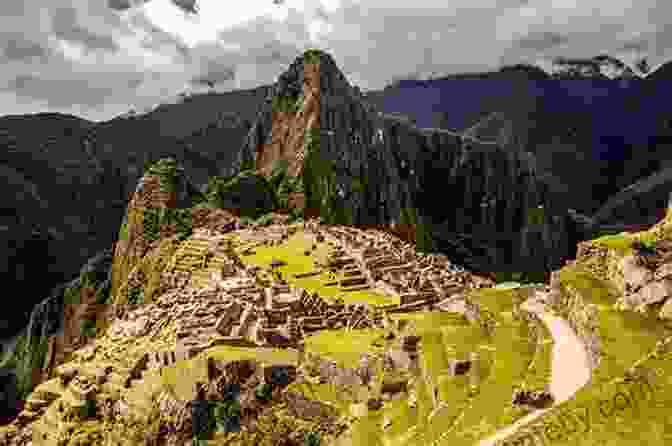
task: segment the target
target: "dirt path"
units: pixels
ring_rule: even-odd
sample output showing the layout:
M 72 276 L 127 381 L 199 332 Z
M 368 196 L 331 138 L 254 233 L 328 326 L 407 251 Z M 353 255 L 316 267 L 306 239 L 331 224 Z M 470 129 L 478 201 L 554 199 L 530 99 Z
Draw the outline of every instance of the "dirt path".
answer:
M 588 383 L 591 375 L 587 353 L 583 344 L 565 320 L 551 315 L 544 311 L 543 304 L 530 300 L 521 305 L 523 309 L 536 313 L 545 324 L 549 330 L 554 342 L 552 361 L 552 373 L 550 385 L 550 391 L 555 400 L 555 405 L 571 398 L 575 392 Z M 495 446 L 497 441 L 504 439 L 514 433 L 518 428 L 531 422 L 546 413 L 550 409 L 541 409 L 533 412 L 520 419 L 510 426 L 501 430 L 493 436 L 480 442 L 478 446 Z

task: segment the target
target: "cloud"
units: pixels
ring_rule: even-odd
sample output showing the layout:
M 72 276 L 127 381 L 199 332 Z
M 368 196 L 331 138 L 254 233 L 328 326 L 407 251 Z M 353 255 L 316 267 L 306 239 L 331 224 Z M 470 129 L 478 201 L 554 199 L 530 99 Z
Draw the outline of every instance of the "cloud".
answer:
M 214 62 L 209 65 L 205 72 L 200 74 L 194 78 L 189 80 L 191 84 L 198 85 L 214 85 L 233 80 L 235 79 L 235 67 L 228 66 Z
M 0 50 L 6 61 L 23 61 L 37 58 L 44 60 L 49 56 L 50 50 L 48 46 L 43 43 L 27 40 L 22 33 L 0 33 Z
M 541 51 L 561 45 L 565 44 L 569 42 L 568 36 L 553 32 L 543 31 L 531 33 L 518 40 L 517 44 L 520 48 Z
M 672 2 L 649 0 L 528 0 L 417 0 L 412 2 L 393 0 L 288 0 L 276 5 L 272 0 L 245 0 L 239 3 L 222 0 L 26 0 L 0 2 L 0 109 L 7 113 L 44 110 L 83 113 L 85 117 L 110 118 L 132 108 L 137 110 L 170 100 L 184 90 L 200 88 L 212 81 L 219 92 L 235 88 L 250 88 L 273 82 L 304 49 L 315 47 L 330 52 L 347 77 L 364 90 L 382 88 L 393 79 L 408 76 L 424 77 L 487 70 L 522 62 L 537 63 L 560 56 L 577 58 L 608 54 L 629 63 L 628 58 L 648 56 L 652 67 L 672 55 L 672 26 L 665 23 L 672 14 Z
M 142 4 L 146 3 L 151 0 L 107 0 L 107 6 L 111 9 L 122 11 L 135 7 L 141 6 Z
M 185 12 L 191 14 L 198 14 L 198 6 L 196 0 L 171 0 L 173 4 Z
M 83 44 L 86 48 L 95 49 L 100 49 L 113 51 L 119 49 L 115 37 L 108 35 L 102 35 L 91 31 L 79 23 L 76 9 L 69 7 L 61 7 L 54 10 L 52 17 L 54 35 L 58 38 Z

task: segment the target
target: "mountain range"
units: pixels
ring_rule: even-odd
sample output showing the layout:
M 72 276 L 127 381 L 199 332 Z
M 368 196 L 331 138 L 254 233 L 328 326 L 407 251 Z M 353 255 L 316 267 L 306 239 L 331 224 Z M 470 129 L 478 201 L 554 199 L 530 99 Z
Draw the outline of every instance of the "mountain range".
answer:
M 667 148 L 672 140 L 672 103 L 667 85 L 672 62 L 641 78 L 612 60 L 598 57 L 590 63 L 570 60 L 552 73 L 527 65 L 505 67 L 496 72 L 460 74 L 429 80 L 402 80 L 379 91 L 362 92 L 350 86 L 334 64 L 330 89 L 322 94 L 335 104 L 350 104 L 330 124 L 339 132 L 360 124 L 342 121 L 356 108 L 363 117 L 380 112 L 386 125 L 401 138 L 414 138 L 427 129 L 437 129 L 438 138 L 493 142 L 502 152 L 500 163 L 509 155 L 525 160 L 537 186 L 545 190 L 543 200 L 555 209 L 572 209 L 584 216 L 600 215 L 603 224 L 634 224 L 649 220 L 666 205 L 668 188 L 659 182 L 626 201 L 632 209 L 607 215 L 600 207 L 621 190 L 652 175 L 668 165 Z M 293 88 L 291 67 L 274 85 L 239 91 L 185 96 L 179 103 L 162 105 L 146 114 L 130 114 L 99 123 L 55 113 L 0 117 L 0 166 L 5 196 L 0 223 L 2 278 L 10 289 L 21 290 L 23 297 L 13 315 L 4 319 L 0 337 L 6 340 L 27 324 L 30 310 L 58 284 L 72 279 L 87 260 L 114 245 L 125 208 L 146 163 L 170 155 L 182 165 L 194 186 L 204 192 L 211 176 L 233 174 L 241 156 L 255 152 L 251 138 L 268 137 L 272 119 L 264 105 Z M 435 224 L 451 218 L 451 212 L 431 210 L 440 203 L 426 197 L 439 197 L 446 187 L 439 172 L 427 171 L 422 185 L 401 194 L 433 216 L 433 239 L 442 239 L 441 249 L 468 263 L 478 246 L 487 251 L 492 238 L 468 243 L 452 240 L 457 233 L 464 241 L 466 222 L 456 226 Z M 561 257 L 571 257 L 574 244 L 591 229 L 572 218 Z M 386 160 L 378 160 L 378 176 L 371 170 L 371 182 L 393 184 L 384 174 Z M 471 181 L 452 183 L 454 196 L 480 193 L 464 189 Z M 404 207 L 399 204 L 370 221 L 376 225 Z M 620 74 L 607 76 L 599 69 L 582 69 L 596 65 L 620 68 Z M 334 146 L 334 160 L 349 150 L 346 135 L 344 141 Z M 381 189 L 359 206 L 368 210 L 382 193 Z M 420 162 L 409 153 L 408 159 L 397 159 L 398 165 Z M 475 158 L 473 174 L 479 174 L 482 158 Z M 437 152 L 421 162 L 430 167 Z M 390 203 L 402 196 L 388 195 Z M 492 180 L 496 190 L 497 175 L 495 171 Z M 407 166 L 399 171 L 408 177 Z

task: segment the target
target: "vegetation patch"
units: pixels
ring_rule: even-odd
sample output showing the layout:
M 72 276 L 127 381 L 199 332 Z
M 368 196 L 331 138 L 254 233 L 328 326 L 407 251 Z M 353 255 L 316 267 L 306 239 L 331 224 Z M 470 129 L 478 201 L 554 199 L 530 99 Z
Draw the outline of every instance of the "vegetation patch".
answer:
M 100 286 L 96 291 L 96 304 L 99 305 L 105 304 L 109 302 L 110 298 L 110 285 L 108 281 L 106 285 Z
M 79 409 L 80 411 L 79 415 L 82 419 L 86 419 L 95 418 L 97 413 L 96 400 L 94 399 L 86 399 L 83 404 Z
M 193 234 L 193 226 L 192 213 L 190 208 L 181 209 L 169 208 L 163 208 L 160 212 L 160 232 L 169 233 L 175 233 L 177 236 L 179 241 L 184 241 Z
M 24 401 L 32 391 L 34 387 L 33 378 L 33 371 L 42 369 L 45 359 L 48 347 L 48 337 L 44 336 L 31 336 L 23 335 L 17 340 L 17 344 L 15 349 L 14 358 L 10 358 L 7 365 L 14 366 L 17 380 L 18 398 Z
M 272 108 L 273 112 L 277 113 L 281 112 L 293 114 L 296 114 L 300 109 L 302 101 L 301 96 L 283 96 L 277 95 L 273 97 L 272 104 Z
M 273 221 L 273 215 L 270 213 L 262 215 L 258 218 L 258 219 L 254 221 L 255 224 L 259 226 L 269 226 Z
M 304 231 L 299 230 L 280 246 L 260 246 L 255 248 L 253 255 L 243 256 L 242 260 L 245 265 L 252 265 L 269 269 L 273 259 L 283 260 L 286 264 L 276 268 L 291 286 L 302 288 L 310 293 L 317 292 L 319 296 L 328 300 L 333 300 L 340 297 L 344 303 L 364 302 L 374 305 L 399 304 L 399 298 L 368 290 L 363 290 L 351 292 L 342 292 L 335 286 L 325 286 L 326 283 L 332 280 L 328 272 L 324 271 L 317 275 L 303 278 L 294 278 L 295 274 L 307 273 L 315 270 L 314 260 L 324 263 L 331 249 L 327 243 L 318 244 L 317 249 L 311 256 L 306 256 L 302 253 L 311 248 L 313 243 L 312 239 L 306 235 Z M 336 279 L 340 279 L 341 275 L 337 274 Z
M 176 187 L 177 169 L 177 162 L 172 158 L 163 158 L 154 163 L 146 164 L 145 174 L 154 175 L 159 176 L 160 180 L 161 190 L 164 192 L 174 192 Z
M 516 308 L 525 298 L 525 290 L 515 289 L 500 290 L 492 289 L 473 290 L 469 295 L 481 308 L 481 314 L 494 320 L 494 332 L 487 338 L 489 342 L 480 345 L 481 358 L 492 358 L 492 362 L 482 362 L 489 365 L 490 370 L 482 377 L 478 388 L 470 389 L 470 398 L 466 406 L 449 429 L 443 428 L 443 432 L 429 431 L 419 429 L 412 444 L 424 444 L 428 441 L 443 445 L 472 445 L 480 439 L 489 436 L 499 428 L 514 421 L 504 416 L 515 389 L 522 384 L 535 353 L 535 343 L 530 340 L 530 328 L 524 319 L 516 317 Z
M 539 206 L 528 209 L 527 214 L 527 225 L 542 225 L 545 220 L 545 211 L 543 206 Z
M 652 314 L 616 310 L 613 305 L 618 295 L 609 283 L 595 277 L 576 265 L 563 268 L 560 275 L 562 297 L 564 301 L 580 295 L 584 305 L 594 305 L 598 312 L 597 322 L 601 348 L 599 366 L 593 371 L 590 383 L 578 391 L 572 399 L 553 408 L 539 420 L 519 432 L 502 444 L 517 444 L 540 433 L 559 445 L 632 444 L 644 444 L 650 442 L 669 442 L 672 438 L 669 417 L 665 415 L 665 408 L 672 404 L 672 396 L 667 378 L 672 370 L 669 344 L 662 343 L 662 339 L 669 339 L 672 330 Z M 615 244 L 621 247 L 627 246 L 623 241 L 624 237 L 610 237 L 606 241 L 612 248 Z M 552 432 L 547 429 L 550 425 L 556 425 Z M 578 420 L 583 420 L 581 427 L 576 426 Z
M 321 50 L 317 49 L 309 49 L 304 52 L 303 56 L 304 60 L 304 63 L 312 64 L 316 64 L 319 63 L 320 59 L 324 53 Z
M 306 207 L 310 209 L 318 209 L 321 219 L 327 224 L 348 224 L 343 204 L 339 202 L 336 192 L 336 163 L 322 156 L 320 152 L 320 128 L 312 128 L 307 130 L 304 136 L 304 154 L 303 183 Z
M 159 239 L 161 234 L 160 231 L 160 216 L 161 210 L 158 208 L 145 208 L 143 215 L 143 233 L 144 239 L 150 243 Z
M 613 377 L 609 381 L 595 382 L 579 390 L 574 398 L 552 408 L 549 412 L 502 443 L 504 445 L 520 444 L 535 436 L 542 436 L 552 440 L 552 444 L 565 445 L 592 446 L 598 444 L 665 444 L 672 440 L 671 426 L 669 416 L 669 408 L 672 403 L 672 394 L 669 389 L 669 377 L 672 369 L 669 345 L 664 350 L 654 348 L 641 358 L 623 375 Z
M 128 303 L 132 305 L 139 305 L 144 304 L 144 291 L 142 287 L 130 287 L 128 291 Z
M 645 314 L 629 311 L 620 311 L 614 308 L 618 295 L 614 287 L 607 282 L 596 278 L 589 273 L 575 266 L 569 266 L 562 269 L 560 273 L 561 289 L 563 299 L 569 299 L 573 292 L 579 294 L 586 304 L 593 304 L 598 311 L 598 330 L 601 346 L 600 364 L 593 372 L 593 381 L 597 383 L 607 381 L 616 376 L 622 375 L 627 368 L 653 348 L 658 340 L 671 333 L 670 328 L 660 321 L 655 314 Z
M 64 304 L 81 304 L 81 280 L 79 285 L 71 286 L 64 288 Z
M 128 240 L 128 226 L 126 222 L 124 222 L 121 226 L 118 238 L 120 240 Z
M 178 398 L 187 400 L 192 398 L 194 385 L 198 381 L 207 381 L 207 359 L 212 358 L 219 361 L 231 361 L 249 359 L 258 361 L 263 364 L 274 365 L 298 364 L 298 357 L 296 352 L 292 350 L 273 348 L 253 348 L 221 345 L 207 349 L 195 357 L 188 360 L 180 360 L 172 367 L 161 370 L 160 383 Z
M 591 241 L 591 243 L 595 246 L 613 250 L 622 255 L 626 255 L 632 252 L 632 246 L 633 238 L 632 234 L 626 233 L 622 233 L 620 234 L 603 236 Z
M 311 335 L 305 338 L 305 346 L 306 350 L 317 354 L 323 357 L 327 357 L 336 362 L 338 367 L 345 368 L 356 368 L 363 353 L 382 353 L 383 349 L 374 345 L 374 341 L 384 335 L 384 330 L 380 329 L 342 330 L 324 330 Z
M 248 217 L 255 219 L 264 214 L 273 210 L 274 204 L 274 193 L 273 189 L 267 180 L 262 176 L 250 171 L 244 171 L 231 178 L 227 177 L 221 177 L 211 182 L 207 197 L 208 202 L 218 208 L 229 209 L 240 209 L 240 217 Z
M 80 322 L 80 334 L 82 337 L 89 338 L 96 336 L 96 319 L 85 319 Z
M 495 273 L 495 282 L 498 284 L 510 283 L 527 284 L 541 284 L 545 283 L 545 272 L 543 271 L 511 272 L 504 271 Z

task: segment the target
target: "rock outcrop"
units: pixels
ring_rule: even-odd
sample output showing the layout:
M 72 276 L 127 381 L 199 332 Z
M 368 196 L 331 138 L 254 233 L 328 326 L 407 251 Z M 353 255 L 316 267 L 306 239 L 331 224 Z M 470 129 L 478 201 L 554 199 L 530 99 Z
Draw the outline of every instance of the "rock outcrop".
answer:
M 38 384 L 50 378 L 55 368 L 69 357 L 70 352 L 85 344 L 87 339 L 82 333 L 81 328 L 84 321 L 95 321 L 98 314 L 103 308 L 103 304 L 109 295 L 111 276 L 112 254 L 111 250 L 105 250 L 92 258 L 81 268 L 79 276 L 71 281 L 55 287 L 48 298 L 36 305 L 30 315 L 28 326 L 20 334 L 17 341 L 5 357 L 5 361 L 2 365 L 7 374 L 15 377 L 17 398 L 23 398 Z
M 289 174 L 302 177 L 305 200 L 304 214 L 311 217 L 318 213 L 326 222 L 380 226 L 411 238 L 424 251 L 439 250 L 457 257 L 461 264 L 480 270 L 511 270 L 550 269 L 560 264 L 560 258 L 572 254 L 568 234 L 566 212 L 554 206 L 548 187 L 536 178 L 534 164 L 528 155 L 448 131 L 418 128 L 407 122 L 381 114 L 363 100 L 360 93 L 349 84 L 330 56 L 320 52 L 308 52 L 295 61 L 279 79 L 238 154 L 236 163 L 227 173 L 232 175 L 252 165 L 265 174 L 274 161 L 286 160 L 290 163 Z
M 114 303 L 125 303 L 125 296 L 119 296 L 119 290 L 123 281 L 127 279 L 133 269 L 147 252 L 155 240 L 168 238 L 177 234 L 182 238 L 191 234 L 192 226 L 191 210 L 189 209 L 193 204 L 193 198 L 196 193 L 194 187 L 190 186 L 183 169 L 172 159 L 162 159 L 150 168 L 139 181 L 124 218 L 115 248 L 112 275 L 112 294 Z

